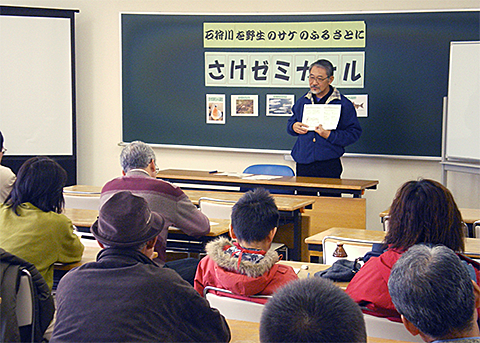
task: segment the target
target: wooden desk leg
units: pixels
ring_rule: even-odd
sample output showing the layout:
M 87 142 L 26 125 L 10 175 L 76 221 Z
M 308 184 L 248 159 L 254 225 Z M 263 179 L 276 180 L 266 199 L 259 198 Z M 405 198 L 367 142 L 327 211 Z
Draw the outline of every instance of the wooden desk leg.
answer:
M 323 263 L 323 250 L 322 245 L 312 244 L 308 244 L 309 260 L 309 262 L 314 263 Z
M 301 257 L 301 215 L 300 210 L 295 210 L 293 214 L 293 218 L 294 240 L 294 247 L 292 253 L 292 260 L 296 261 L 300 261 Z

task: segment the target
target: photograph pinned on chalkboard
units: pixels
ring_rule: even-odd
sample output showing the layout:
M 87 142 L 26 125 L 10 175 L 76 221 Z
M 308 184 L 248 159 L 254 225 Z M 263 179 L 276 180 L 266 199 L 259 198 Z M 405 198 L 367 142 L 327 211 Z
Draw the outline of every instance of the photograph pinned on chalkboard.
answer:
M 368 117 L 368 95 L 364 94 L 365 95 L 345 95 L 353 104 L 357 113 L 357 117 Z
M 206 94 L 206 124 L 225 124 L 225 94 Z
M 231 95 L 231 116 L 258 116 L 258 95 Z
M 266 114 L 268 116 L 286 116 L 290 117 L 293 113 L 292 111 L 292 107 L 294 103 L 294 94 L 266 94 L 266 105 L 267 103 Z

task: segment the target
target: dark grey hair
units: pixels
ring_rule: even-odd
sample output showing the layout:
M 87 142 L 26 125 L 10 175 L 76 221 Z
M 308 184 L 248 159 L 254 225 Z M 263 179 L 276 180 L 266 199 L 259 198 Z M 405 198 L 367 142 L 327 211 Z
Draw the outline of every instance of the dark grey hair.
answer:
M 366 332 L 364 318 L 359 306 L 342 290 L 329 280 L 315 277 L 293 281 L 280 289 L 266 304 L 260 320 L 260 339 L 261 343 L 272 342 L 366 342 Z
M 433 247 L 425 245 L 414 245 L 398 260 L 392 269 L 388 284 L 390 295 L 397 311 L 401 314 L 419 330 L 435 339 L 442 339 L 454 332 L 464 332 L 470 329 L 474 323 L 475 300 L 472 282 L 468 272 L 466 266 L 452 250 L 442 245 L 438 245 Z
M 314 66 L 320 67 L 325 69 L 327 76 L 328 77 L 329 77 L 333 76 L 334 68 L 333 64 L 329 61 L 324 59 L 320 59 L 312 63 L 309 68 L 309 72 Z
M 122 151 L 120 157 L 120 161 L 123 171 L 127 172 L 132 169 L 145 168 L 149 165 L 152 160 L 155 162 L 156 160 L 155 154 L 152 148 L 148 145 L 143 142 L 139 141 L 133 141 L 125 146 Z

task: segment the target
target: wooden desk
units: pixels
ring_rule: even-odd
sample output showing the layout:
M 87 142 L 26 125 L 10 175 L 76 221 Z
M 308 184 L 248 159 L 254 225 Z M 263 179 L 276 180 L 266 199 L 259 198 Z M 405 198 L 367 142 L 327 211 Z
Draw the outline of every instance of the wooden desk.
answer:
M 97 186 L 81 185 L 72 185 L 74 186 L 70 186 L 64 187 L 63 192 L 67 194 L 75 195 L 76 196 L 100 196 L 102 187 Z
M 177 169 L 166 169 L 158 172 L 157 177 L 171 182 L 186 183 L 209 185 L 224 186 L 245 187 L 252 188 L 260 186 L 270 189 L 277 189 L 291 191 L 299 190 L 311 192 L 346 193 L 351 194 L 355 197 L 361 197 L 366 189 L 375 189 L 379 181 L 371 180 L 337 179 L 329 178 L 301 177 L 290 177 L 284 176 L 269 180 L 259 180 L 251 179 L 239 176 L 219 175 L 221 173 L 210 173 L 206 171 L 183 170 Z
M 74 225 L 78 227 L 89 228 L 96 220 L 98 216 L 98 210 L 78 209 L 64 209 L 63 213 L 71 220 Z M 229 231 L 230 220 L 224 219 L 212 219 L 210 223 L 211 224 L 210 231 L 206 236 L 212 237 L 216 237 Z M 169 227 L 169 233 L 178 233 L 182 231 L 175 227 Z
M 227 322 L 230 328 L 231 332 L 231 343 L 259 343 L 259 323 L 242 321 L 238 320 L 227 319 Z M 379 338 L 367 337 L 367 343 L 405 343 L 407 342 L 396 340 Z
M 322 247 L 323 238 L 327 236 L 332 236 L 344 238 L 349 238 L 363 240 L 368 240 L 377 243 L 381 243 L 385 236 L 385 232 L 383 231 L 364 230 L 335 227 L 319 233 L 305 239 L 308 246 L 309 251 L 322 251 Z M 472 258 L 480 258 L 480 239 L 472 238 L 465 238 L 465 255 Z
M 300 260 L 301 254 L 301 233 L 302 221 L 301 210 L 315 203 L 316 199 L 313 197 L 306 197 L 290 195 L 273 194 L 273 197 L 278 208 L 282 216 L 290 219 L 293 223 L 293 248 L 290 254 L 293 260 Z M 213 198 L 223 200 L 237 201 L 245 194 L 240 192 L 224 192 L 197 190 L 187 190 L 183 190 L 194 204 L 198 205 L 199 199 L 203 197 Z
M 294 196 L 290 195 L 277 194 L 273 194 L 276 204 L 280 211 L 290 212 L 310 206 L 315 203 L 315 199 L 311 199 L 311 197 Z M 238 201 L 244 193 L 240 192 L 221 192 L 202 190 L 187 190 L 189 189 L 183 191 L 189 198 L 193 204 L 198 205 L 199 199 L 202 197 L 207 197 L 225 200 Z M 96 186 L 76 185 L 63 188 L 65 193 L 81 196 L 100 196 L 101 192 L 101 187 Z
M 167 249 L 197 253 L 202 253 L 206 244 L 213 239 L 222 235 L 228 234 L 230 224 L 230 220 L 222 219 L 211 219 L 210 224 L 210 231 L 207 235 L 199 237 L 192 237 L 187 235 L 177 228 L 173 227 L 169 227 L 167 243 Z M 64 209 L 64 213 L 72 222 L 76 226 L 80 228 L 90 228 L 98 216 L 98 210 L 79 209 Z M 79 230 L 83 232 L 87 230 Z
M 273 194 L 277 206 L 282 215 L 290 219 L 293 223 L 293 248 L 290 254 L 294 260 L 300 260 L 301 248 L 301 210 L 315 203 L 316 199 L 313 197 Z M 199 199 L 202 197 L 217 198 L 215 199 L 236 201 L 245 193 L 235 192 L 219 192 L 211 191 L 185 190 L 184 192 L 194 204 L 198 205 Z M 74 221 L 74 225 L 82 227 L 90 227 L 96 219 L 98 212 L 87 212 L 90 210 L 78 210 L 68 209 L 65 214 Z M 77 185 L 64 188 L 64 192 L 81 196 L 99 196 L 101 187 Z M 174 239 L 180 239 L 181 231 L 172 232 L 169 238 Z
M 300 279 L 306 278 L 313 277 L 315 273 L 325 270 L 331 267 L 330 265 L 315 263 L 306 262 L 288 261 L 284 261 L 282 260 L 277 263 L 290 266 L 296 270 L 301 270 L 297 274 Z M 348 282 L 333 282 L 340 288 L 345 290 L 348 285 Z M 307 269 L 302 269 L 302 266 L 306 266 Z

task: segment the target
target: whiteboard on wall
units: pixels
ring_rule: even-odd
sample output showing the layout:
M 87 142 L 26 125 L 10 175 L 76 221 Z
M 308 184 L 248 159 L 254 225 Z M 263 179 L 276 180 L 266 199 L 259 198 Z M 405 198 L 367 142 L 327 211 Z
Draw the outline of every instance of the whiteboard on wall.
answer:
M 446 155 L 447 159 L 456 160 L 461 160 L 480 161 L 480 42 L 476 41 L 471 41 L 467 42 L 451 42 L 450 55 L 448 98 L 446 132 Z
M 71 19 L 55 17 L 11 16 L 0 16 L 0 127 L 5 139 L 5 146 L 8 150 L 8 155 L 74 155 L 72 92 Z

